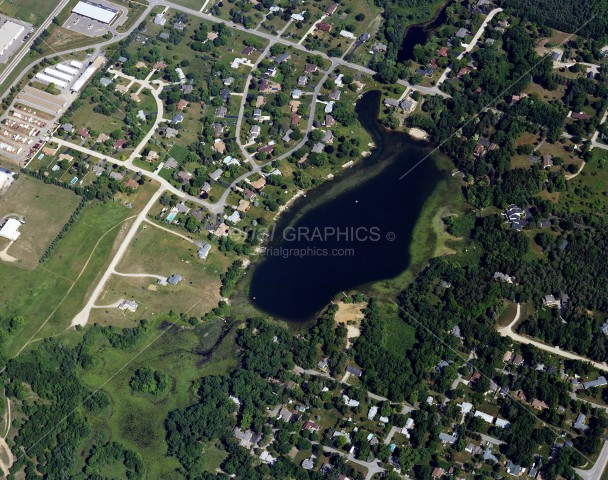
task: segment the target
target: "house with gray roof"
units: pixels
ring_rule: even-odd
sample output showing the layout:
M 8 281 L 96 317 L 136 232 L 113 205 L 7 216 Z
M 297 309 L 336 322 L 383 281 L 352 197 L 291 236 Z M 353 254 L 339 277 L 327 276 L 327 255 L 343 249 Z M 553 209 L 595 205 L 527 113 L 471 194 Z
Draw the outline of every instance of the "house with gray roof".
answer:
M 440 434 L 439 432 L 439 437 L 440 441 L 444 444 L 448 443 L 452 445 L 455 444 L 458 439 L 458 437 L 454 435 L 450 435 L 446 433 L 441 432 Z
M 583 383 L 583 388 L 586 389 L 594 388 L 608 384 L 607 379 L 603 376 L 599 376 L 596 380 L 588 381 Z
M 171 284 L 171 285 L 175 286 L 180 282 L 184 279 L 183 278 L 180 274 L 176 273 L 167 278 L 167 283 Z

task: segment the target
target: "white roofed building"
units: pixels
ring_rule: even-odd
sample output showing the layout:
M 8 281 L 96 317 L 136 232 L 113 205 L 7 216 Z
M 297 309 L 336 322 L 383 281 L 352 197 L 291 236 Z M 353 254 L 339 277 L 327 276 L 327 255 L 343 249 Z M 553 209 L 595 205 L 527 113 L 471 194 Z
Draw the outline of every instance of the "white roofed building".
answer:
M 0 55 L 4 54 L 8 48 L 24 31 L 25 27 L 22 25 L 9 21 L 8 21 L 0 27 Z
M 18 220 L 13 218 L 9 218 L 0 229 L 0 237 L 5 238 L 11 241 L 17 240 L 20 235 L 19 228 L 21 226 L 21 222 Z
M 118 15 L 118 11 L 102 5 L 84 1 L 79 1 L 71 12 L 109 25 Z

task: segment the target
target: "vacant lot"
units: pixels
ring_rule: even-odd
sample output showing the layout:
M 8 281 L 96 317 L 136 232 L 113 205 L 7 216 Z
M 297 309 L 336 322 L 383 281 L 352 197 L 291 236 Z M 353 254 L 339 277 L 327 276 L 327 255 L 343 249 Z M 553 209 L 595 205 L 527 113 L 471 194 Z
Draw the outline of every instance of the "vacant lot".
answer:
M 72 319 L 84 305 L 88 294 L 104 271 L 120 241 L 130 225 L 130 218 L 136 214 L 141 205 L 150 195 L 150 188 L 140 188 L 133 202 L 133 208 L 129 209 L 120 202 L 99 203 L 95 202 L 89 203 L 46 262 L 33 270 L 27 270 L 11 264 L 0 262 L 0 315 L 10 311 L 25 317 L 25 324 L 18 334 L 6 343 L 6 356 L 12 356 L 31 339 L 54 335 L 65 332 Z
M 5 0 L 0 6 L 0 12 L 14 18 L 36 25 L 38 25 L 47 18 L 58 4 L 60 0 Z
M 191 383 L 205 374 L 221 374 L 235 366 L 233 336 L 229 335 L 216 348 L 225 324 L 220 320 L 209 322 L 197 328 L 188 328 L 175 327 L 165 331 L 158 328 L 151 328 L 148 335 L 133 348 L 125 351 L 114 349 L 102 340 L 93 355 L 100 360 L 97 367 L 83 375 L 83 381 L 91 388 L 101 388 L 111 397 L 111 410 L 98 417 L 91 417 L 94 431 L 106 432 L 140 454 L 146 467 L 145 478 L 177 479 L 182 477 L 174 471 L 179 465 L 175 459 L 166 456 L 164 421 L 170 411 L 190 405 L 194 400 L 191 395 Z M 129 381 L 135 370 L 144 366 L 159 370 L 170 377 L 171 387 L 167 394 L 158 398 L 136 395 L 131 392 Z M 222 457 L 221 451 L 216 451 L 210 461 L 215 468 Z M 164 316 L 153 323 L 158 327 L 162 321 L 175 322 L 177 318 Z M 230 364 L 225 362 L 226 353 L 233 357 Z
M 22 175 L 4 194 L 0 195 L 0 217 L 10 214 L 15 214 L 25 217 L 25 224 L 20 228 L 21 236 L 9 249 L 9 254 L 19 259 L 19 265 L 32 270 L 38 265 L 38 261 L 49 245 L 66 223 L 82 199 L 72 192 L 53 185 L 46 184 L 36 179 Z
M 127 277 L 114 275 L 111 279 L 104 293 L 97 303 L 101 305 L 109 305 L 121 299 L 133 299 L 140 304 L 136 313 L 127 315 L 136 318 L 146 315 L 158 314 L 172 309 L 177 312 L 185 312 L 193 316 L 202 315 L 217 305 L 219 300 L 220 274 L 226 270 L 230 263 L 229 259 L 215 251 L 204 261 L 199 260 L 197 254 L 198 247 L 177 236 L 159 229 L 149 224 L 144 223 L 117 269 L 120 273 L 144 273 L 168 277 L 177 272 L 185 279 L 176 286 L 157 286 L 156 278 Z M 96 319 L 101 315 L 96 312 Z

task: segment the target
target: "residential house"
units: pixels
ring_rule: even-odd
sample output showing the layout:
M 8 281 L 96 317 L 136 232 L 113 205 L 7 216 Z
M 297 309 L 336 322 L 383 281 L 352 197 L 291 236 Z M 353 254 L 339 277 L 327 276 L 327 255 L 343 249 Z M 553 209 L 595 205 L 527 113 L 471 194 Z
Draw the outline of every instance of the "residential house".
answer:
M 317 29 L 323 32 L 329 33 L 332 31 L 333 27 L 331 24 L 324 22 L 320 22 L 316 24 L 316 29 Z
M 257 180 L 251 183 L 252 188 L 253 188 L 259 192 L 260 191 L 265 187 L 266 183 L 266 181 L 264 177 L 262 177 Z
M 110 172 L 109 177 L 114 180 L 121 181 L 124 179 L 124 175 L 120 174 L 122 173 L 114 172 Z
M 217 108 L 215 112 L 215 116 L 219 118 L 224 118 L 227 113 L 227 109 L 225 106 L 221 106 Z
M 173 118 L 171 122 L 172 124 L 176 125 L 180 123 L 184 120 L 184 116 L 182 114 L 178 113 Z
M 119 305 L 119 309 L 125 311 L 123 310 L 128 310 L 132 313 L 136 311 L 138 306 L 137 302 L 136 302 L 132 300 L 123 300 Z
M 441 47 L 438 51 L 438 56 L 441 57 L 447 57 L 448 55 L 449 50 L 448 47 Z
M 221 177 L 223 173 L 223 171 L 219 168 L 213 172 L 209 174 L 209 176 L 212 180 L 218 182 Z
M 335 120 L 332 115 L 325 115 L 325 119 L 324 124 L 326 127 L 330 128 L 335 125 Z
M 177 131 L 179 130 L 169 127 L 165 129 L 165 138 L 169 139 L 172 138 L 176 137 L 179 132 Z
M 364 372 L 360 369 L 352 366 L 347 366 L 346 368 L 346 372 L 352 375 L 357 377 L 361 377 L 363 373 Z
M 280 55 L 275 59 L 276 63 L 282 63 L 286 61 L 290 58 L 290 54 L 286 53 L 284 53 Z
M 584 112 L 572 112 L 570 116 L 571 116 L 571 118 L 578 120 L 586 120 L 591 118 L 591 115 L 583 113 Z
M 299 89 L 294 89 L 291 95 L 292 99 L 296 100 L 302 97 L 303 91 Z
M 102 85 L 102 86 L 107 87 L 112 83 L 112 79 L 106 77 L 102 77 L 99 81 Z
M 282 407 L 280 411 L 279 410 L 279 414 L 278 418 L 288 423 L 289 423 L 293 415 L 293 413 L 285 407 Z
M 307 85 L 308 81 L 308 77 L 305 75 L 301 75 L 303 76 L 298 77 L 297 84 L 299 87 L 303 87 Z
M 188 101 L 187 101 L 184 99 L 180 99 L 176 106 L 176 109 L 179 111 L 183 111 L 188 105 Z
M 326 12 L 327 16 L 330 16 L 334 14 L 338 7 L 338 4 L 336 3 L 332 3 L 327 7 Z
M 577 417 L 573 425 L 573 428 L 578 430 L 585 431 L 589 428 L 588 425 L 585 424 L 586 420 L 586 415 L 580 413 Z
M 468 34 L 468 33 L 467 29 L 463 28 L 460 28 L 455 34 L 456 37 L 461 39 L 465 39 Z
M 451 445 L 455 444 L 458 439 L 458 437 L 454 435 L 450 435 L 443 432 L 439 433 L 439 437 L 440 441 L 444 444 L 448 443 Z
M 169 169 L 173 169 L 177 167 L 178 167 L 178 162 L 172 157 L 170 157 L 164 164 L 164 168 Z
M 331 92 L 328 96 L 329 99 L 331 100 L 338 101 L 340 100 L 341 92 L 339 89 L 335 89 L 335 90 Z
M 255 51 L 255 48 L 252 46 L 247 46 L 243 49 L 242 54 L 248 56 Z
M 385 98 L 384 101 L 385 106 L 390 107 L 398 107 L 399 105 L 399 101 L 395 99 L 391 98 Z
M 561 305 L 561 304 L 560 300 L 554 299 L 556 298 L 552 295 L 545 295 L 542 300 L 542 305 L 550 308 L 554 307 L 558 307 L 558 309 Z
M 184 279 L 183 278 L 180 274 L 176 273 L 167 278 L 167 283 L 171 284 L 171 285 L 175 286 L 180 282 Z
M 546 154 L 542 155 L 542 164 L 543 168 L 548 168 L 552 166 L 553 166 L 553 160 L 551 155 L 549 154 Z
M 399 103 L 399 107 L 404 110 L 404 111 L 409 113 L 409 112 L 413 111 L 416 105 L 416 103 L 406 99 Z
M 313 421 L 309 420 L 303 424 L 302 430 L 305 430 L 311 432 L 315 432 L 320 431 L 321 427 Z
M 608 384 L 607 379 L 603 376 L 599 376 L 596 380 L 588 381 L 583 383 L 583 388 L 586 389 L 594 388 Z
M 334 139 L 333 134 L 331 130 L 327 130 L 324 135 L 322 142 L 326 144 L 332 144 Z
M 503 273 L 497 271 L 497 272 L 494 273 L 493 279 L 501 282 L 506 283 L 512 284 L 515 279 L 515 278 Z
M 248 138 L 248 142 L 250 142 L 255 141 L 255 140 L 260 134 L 261 130 L 259 125 L 253 125 L 249 133 Z
M 205 243 L 197 252 L 199 259 L 203 259 L 203 260 L 207 258 L 209 253 L 211 249 L 211 245 L 209 243 Z
M 432 472 L 432 475 L 431 473 L 432 478 L 440 478 L 444 475 L 444 471 L 443 468 L 439 467 L 435 467 Z
M 183 184 L 187 182 L 193 178 L 191 177 L 193 177 L 191 173 L 186 171 L 181 171 L 179 172 L 178 172 L 177 176 L 181 182 Z
M 316 65 L 308 63 L 305 68 L 304 70 L 305 74 L 311 74 L 317 71 L 318 69 L 318 67 Z

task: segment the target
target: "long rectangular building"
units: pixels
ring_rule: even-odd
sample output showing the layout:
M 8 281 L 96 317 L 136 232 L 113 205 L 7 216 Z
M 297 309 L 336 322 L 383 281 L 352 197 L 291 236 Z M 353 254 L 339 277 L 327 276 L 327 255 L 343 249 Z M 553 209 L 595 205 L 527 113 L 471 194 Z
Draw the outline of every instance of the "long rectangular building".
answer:
M 53 84 L 61 88 L 66 88 L 68 83 L 58 79 L 45 74 L 45 73 L 40 72 L 36 74 L 36 79 L 40 80 L 49 84 Z
M 0 27 L 0 55 L 3 55 L 10 46 L 23 32 L 25 28 L 24 26 L 10 21 L 8 21 Z
M 109 25 L 116 17 L 118 13 L 117 11 L 101 5 L 89 2 L 81 1 L 73 8 L 72 12 L 83 16 Z
M 66 82 L 72 81 L 73 75 L 69 75 L 53 68 L 48 67 L 44 69 L 44 73 L 50 76 L 55 77 Z
M 78 72 L 79 70 L 63 64 L 57 64 L 53 67 L 58 70 L 68 74 L 72 76 L 75 76 Z

